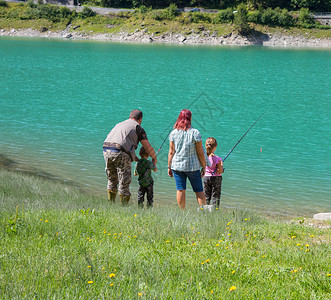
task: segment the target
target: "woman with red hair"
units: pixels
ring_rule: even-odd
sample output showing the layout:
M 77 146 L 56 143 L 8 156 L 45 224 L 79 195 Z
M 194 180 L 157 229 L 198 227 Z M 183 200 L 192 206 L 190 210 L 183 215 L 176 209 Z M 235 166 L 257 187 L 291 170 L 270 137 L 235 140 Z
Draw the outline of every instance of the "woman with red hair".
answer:
M 168 157 L 168 175 L 175 178 L 177 193 L 177 203 L 181 209 L 185 209 L 186 200 L 185 195 L 187 178 L 188 178 L 194 191 L 196 194 L 197 201 L 201 207 L 206 204 L 206 199 L 203 191 L 202 178 L 205 172 L 206 162 L 205 156 L 202 145 L 202 140 L 200 132 L 192 127 L 191 124 L 192 114 L 190 110 L 185 109 L 180 112 L 179 116 L 169 137 L 170 145 Z

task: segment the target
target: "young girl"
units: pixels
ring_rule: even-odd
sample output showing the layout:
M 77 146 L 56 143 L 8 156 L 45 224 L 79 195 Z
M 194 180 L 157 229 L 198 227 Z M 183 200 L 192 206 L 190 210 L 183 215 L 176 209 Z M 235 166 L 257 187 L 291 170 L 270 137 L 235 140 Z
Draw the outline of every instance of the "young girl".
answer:
M 222 181 L 223 165 L 222 159 L 214 154 L 217 147 L 217 141 L 212 137 L 207 138 L 205 146 L 210 164 L 210 168 L 207 165 L 205 175 L 203 181 L 204 190 L 206 198 L 206 202 L 209 206 L 211 199 L 213 204 L 218 208 L 220 204 L 221 190 Z

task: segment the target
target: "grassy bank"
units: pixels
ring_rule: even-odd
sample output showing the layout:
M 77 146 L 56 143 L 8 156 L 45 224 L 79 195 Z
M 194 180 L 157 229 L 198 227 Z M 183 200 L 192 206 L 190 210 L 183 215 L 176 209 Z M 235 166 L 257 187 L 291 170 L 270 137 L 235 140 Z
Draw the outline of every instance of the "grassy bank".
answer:
M 117 204 L 110 206 L 105 199 L 85 194 L 73 187 L 31 176 L 0 170 L 0 216 L 1 228 L 0 291 L 2 299 L 40 298 L 44 299 L 81 298 L 133 299 L 140 298 L 173 299 L 327 299 L 331 298 L 330 281 L 330 230 L 307 227 L 299 222 L 292 224 L 278 220 L 270 220 L 246 211 L 224 210 L 213 213 L 198 213 L 194 210 L 181 211 L 171 208 L 140 210 L 136 206 L 122 207 Z

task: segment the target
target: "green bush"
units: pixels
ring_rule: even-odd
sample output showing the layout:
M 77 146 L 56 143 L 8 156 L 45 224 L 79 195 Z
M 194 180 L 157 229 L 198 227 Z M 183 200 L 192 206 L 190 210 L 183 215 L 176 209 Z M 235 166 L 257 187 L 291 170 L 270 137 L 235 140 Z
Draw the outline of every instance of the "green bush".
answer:
M 178 8 L 176 4 L 172 3 L 173 4 L 169 4 L 171 5 L 165 9 L 165 13 L 167 18 L 168 19 L 170 20 L 175 18 L 179 13 Z
M 138 10 L 139 10 L 140 13 L 144 14 L 148 12 L 149 10 L 149 8 L 144 5 L 140 6 Z
M 249 12 L 248 13 L 247 18 L 248 16 L 248 22 L 251 22 L 257 24 L 261 24 L 261 19 L 263 12 L 262 10 L 257 10 Z
M 214 20 L 215 25 L 216 24 L 227 23 L 233 23 L 234 17 L 233 10 L 232 8 L 228 8 L 225 10 L 221 10 L 216 16 Z
M 211 23 L 212 19 L 211 20 L 210 14 L 206 13 L 196 12 L 189 12 L 188 15 L 192 23 Z
M 287 9 L 282 9 L 280 13 L 278 15 L 278 25 L 283 26 L 292 26 L 294 24 L 294 20 L 293 16 L 289 13 Z
M 179 12 L 177 6 L 174 4 L 170 4 L 170 6 L 164 9 L 160 10 L 153 10 L 151 13 L 151 17 L 156 20 L 172 20 L 176 18 L 179 14 Z
M 0 7 L 8 7 L 8 3 L 6 1 L 2 0 L 0 0 Z
M 264 25 L 279 26 L 290 26 L 294 25 L 294 19 L 292 15 L 285 9 L 283 9 L 277 8 L 273 10 L 269 8 L 265 10 L 262 9 L 248 13 L 248 21 L 251 22 L 258 24 Z
M 248 23 L 248 13 L 246 5 L 243 3 L 242 3 L 238 5 L 235 15 L 234 20 L 235 27 L 241 35 L 242 34 L 246 34 L 249 32 L 250 28 L 249 24 Z
M 60 7 L 59 10 L 59 12 L 62 18 L 67 18 L 72 16 L 72 13 L 70 9 L 66 7 Z
M 298 18 L 298 25 L 305 28 L 312 28 L 316 26 L 315 24 L 315 20 L 314 19 L 310 13 L 308 8 L 301 8 L 300 11 Z
M 83 12 L 78 13 L 78 16 L 83 19 L 90 17 L 92 17 L 96 15 L 96 13 L 90 8 L 86 6 L 85 6 L 82 11 Z

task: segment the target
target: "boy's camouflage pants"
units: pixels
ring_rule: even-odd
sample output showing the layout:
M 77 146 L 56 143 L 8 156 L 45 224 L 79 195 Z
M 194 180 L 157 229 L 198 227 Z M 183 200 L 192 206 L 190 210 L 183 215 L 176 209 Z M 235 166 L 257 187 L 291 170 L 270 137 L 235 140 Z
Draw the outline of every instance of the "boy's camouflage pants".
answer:
M 127 196 L 131 196 L 129 187 L 131 182 L 131 157 L 127 153 L 123 152 L 112 152 L 109 150 L 104 150 L 103 153 L 105 161 L 106 167 L 106 173 L 108 180 L 107 189 L 113 191 L 118 191 L 120 195 Z

